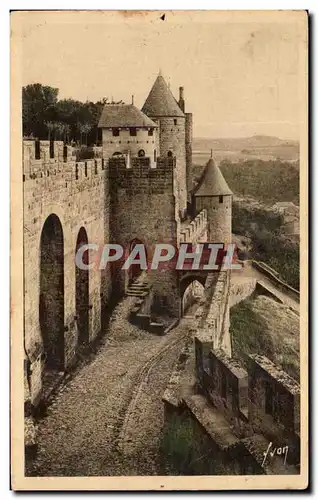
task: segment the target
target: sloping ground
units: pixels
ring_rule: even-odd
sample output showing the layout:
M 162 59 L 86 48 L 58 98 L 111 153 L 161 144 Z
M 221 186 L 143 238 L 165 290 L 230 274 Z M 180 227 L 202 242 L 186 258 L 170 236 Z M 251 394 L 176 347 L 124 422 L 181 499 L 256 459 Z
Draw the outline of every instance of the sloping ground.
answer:
M 183 322 L 164 336 L 157 336 L 141 330 L 128 322 L 127 318 L 135 299 L 127 296 L 115 309 L 111 319 L 108 335 L 93 359 L 82 367 L 66 385 L 61 387 L 47 411 L 47 415 L 38 422 L 38 451 L 34 460 L 28 460 L 26 464 L 26 476 L 66 476 L 155 475 L 160 474 L 160 435 L 163 424 L 163 413 L 162 396 L 191 324 L 187 325 Z
M 287 306 L 279 303 L 269 297 L 262 295 L 252 298 L 248 298 L 231 309 L 230 316 L 231 325 L 230 327 L 233 343 L 233 355 L 245 359 L 244 354 L 260 353 L 265 355 L 274 362 L 280 366 L 291 376 L 299 381 L 299 316 Z

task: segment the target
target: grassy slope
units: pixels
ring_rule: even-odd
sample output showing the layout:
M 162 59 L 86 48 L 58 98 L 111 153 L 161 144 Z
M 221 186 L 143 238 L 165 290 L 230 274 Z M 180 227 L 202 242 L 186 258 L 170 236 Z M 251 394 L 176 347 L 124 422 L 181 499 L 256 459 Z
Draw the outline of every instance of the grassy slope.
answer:
M 259 296 L 255 298 L 250 298 L 240 303 L 231 309 L 231 324 L 230 328 L 233 344 L 233 354 L 245 363 L 247 362 L 247 355 L 255 353 L 262 354 L 266 356 L 278 365 L 282 367 L 288 374 L 299 381 L 299 317 L 287 307 L 266 296 Z

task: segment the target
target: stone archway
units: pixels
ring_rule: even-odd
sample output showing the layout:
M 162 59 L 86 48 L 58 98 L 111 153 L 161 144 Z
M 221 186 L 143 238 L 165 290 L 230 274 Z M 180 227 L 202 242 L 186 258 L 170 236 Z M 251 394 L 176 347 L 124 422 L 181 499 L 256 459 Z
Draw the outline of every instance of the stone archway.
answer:
M 78 336 L 78 347 L 88 344 L 89 340 L 89 270 L 79 268 L 75 263 L 75 292 L 76 312 Z M 87 233 L 84 227 L 81 227 L 78 233 L 76 245 L 76 253 L 84 245 L 88 244 L 88 240 Z M 89 253 L 87 250 L 83 256 L 82 260 L 87 266 L 89 263 Z
M 39 318 L 40 328 L 43 341 L 45 360 L 45 368 L 51 370 L 60 370 L 64 369 L 64 242 L 62 225 L 57 215 L 51 214 L 46 220 L 42 229 L 40 244 L 40 285 Z
M 190 307 L 197 303 L 204 297 L 205 285 L 206 277 L 195 275 L 186 275 L 180 282 L 180 287 L 181 309 L 181 318 L 188 311 Z
M 135 281 L 136 281 L 143 271 L 140 266 L 139 264 L 133 264 L 129 267 L 128 274 L 128 286 L 129 286 Z M 132 251 L 135 246 L 140 244 L 143 245 L 143 243 L 140 239 L 136 238 L 130 242 L 129 249 L 129 253 L 130 255 Z M 147 259 L 147 251 L 145 247 L 146 257 Z

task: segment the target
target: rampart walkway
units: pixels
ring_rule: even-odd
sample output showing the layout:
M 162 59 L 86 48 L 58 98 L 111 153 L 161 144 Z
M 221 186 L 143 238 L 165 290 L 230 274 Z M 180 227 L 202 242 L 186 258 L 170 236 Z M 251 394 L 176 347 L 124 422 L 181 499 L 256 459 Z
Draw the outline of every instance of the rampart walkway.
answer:
M 160 474 L 160 465 L 159 448 L 161 427 L 163 423 L 163 407 L 161 399 L 177 358 L 185 342 L 191 323 L 191 319 L 183 319 L 178 326 L 162 338 L 142 331 L 127 322 L 126 318 L 130 307 L 131 298 L 127 298 L 115 309 L 109 337 L 101 347 L 94 360 L 83 367 L 65 387 L 60 390 L 53 403 L 48 409 L 48 414 L 38 424 L 38 453 L 35 462 L 29 467 L 28 474 L 44 476 L 74 476 L 145 475 Z

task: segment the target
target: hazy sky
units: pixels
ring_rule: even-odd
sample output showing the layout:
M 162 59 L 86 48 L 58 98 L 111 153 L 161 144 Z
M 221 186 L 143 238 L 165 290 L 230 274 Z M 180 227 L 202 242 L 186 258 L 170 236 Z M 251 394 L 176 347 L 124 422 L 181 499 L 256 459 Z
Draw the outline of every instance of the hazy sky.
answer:
M 183 17 L 167 12 L 165 21 L 161 21 L 159 12 L 141 16 L 106 16 L 102 13 L 74 13 L 72 17 L 57 13 L 45 14 L 45 18 L 34 15 L 26 16 L 23 22 L 23 63 L 22 77 L 23 85 L 38 82 L 60 88 L 60 98 L 69 97 L 81 100 L 96 100 L 104 96 L 129 103 L 133 93 L 137 107 L 142 107 L 160 67 L 176 98 L 180 84 L 185 87 L 186 110 L 194 113 L 194 135 L 204 137 L 230 137 L 263 134 L 298 139 L 301 105 L 299 94 L 299 82 L 305 78 L 299 71 L 299 52 L 301 45 L 301 32 L 298 24 L 284 12 L 279 23 L 270 21 L 260 22 L 260 16 L 255 20 L 245 17 L 244 21 L 224 22 L 221 17 L 211 18 L 187 16 Z

